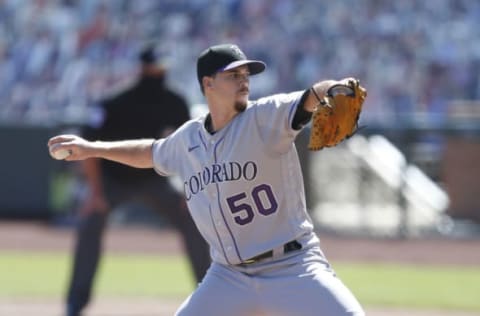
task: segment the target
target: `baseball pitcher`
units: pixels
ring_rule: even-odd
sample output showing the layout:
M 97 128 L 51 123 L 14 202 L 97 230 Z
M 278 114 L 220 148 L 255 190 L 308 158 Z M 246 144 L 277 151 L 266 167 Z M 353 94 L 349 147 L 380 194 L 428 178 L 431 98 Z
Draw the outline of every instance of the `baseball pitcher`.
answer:
M 327 316 L 364 315 L 364 311 L 354 296 L 336 275 L 320 248 L 318 236 L 314 233 L 312 222 L 307 214 L 302 176 L 294 141 L 299 132 L 313 119 L 310 149 L 315 150 L 335 145 L 354 132 L 366 92 L 355 78 L 319 81 L 306 90 L 269 96 L 253 101 L 249 100 L 250 77 L 265 70 L 265 63 L 247 58 L 237 45 L 222 44 L 210 47 L 201 53 L 197 61 L 197 77 L 210 111 L 204 116 L 188 121 L 167 138 L 132 140 L 112 142 L 90 142 L 73 135 L 62 135 L 51 138 L 48 145 L 56 146 L 54 150 L 69 150 L 71 154 L 65 160 L 79 160 L 97 156 L 139 168 L 153 168 L 162 176 L 179 175 L 183 181 L 183 188 L 190 212 L 199 230 L 210 246 L 212 263 L 203 281 L 178 309 L 176 315 L 185 316 L 207 315 L 212 316 L 282 315 L 296 316 L 323 315 Z

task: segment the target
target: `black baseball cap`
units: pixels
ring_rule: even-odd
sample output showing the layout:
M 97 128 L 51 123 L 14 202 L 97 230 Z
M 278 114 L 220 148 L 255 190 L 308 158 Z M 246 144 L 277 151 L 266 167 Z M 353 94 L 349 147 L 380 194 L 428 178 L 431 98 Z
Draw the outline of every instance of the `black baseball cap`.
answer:
M 266 64 L 264 62 L 257 60 L 248 60 L 244 54 L 236 44 L 221 44 L 219 45 L 215 45 L 208 48 L 201 53 L 197 61 L 197 75 L 200 86 L 202 83 L 202 78 L 205 76 L 211 76 L 215 73 L 225 71 L 244 65 L 248 66 L 250 74 L 253 75 L 260 73 L 266 68 Z
M 155 45 L 149 44 L 141 48 L 139 55 L 139 61 L 144 64 L 155 64 L 157 61 L 158 57 L 155 49 Z

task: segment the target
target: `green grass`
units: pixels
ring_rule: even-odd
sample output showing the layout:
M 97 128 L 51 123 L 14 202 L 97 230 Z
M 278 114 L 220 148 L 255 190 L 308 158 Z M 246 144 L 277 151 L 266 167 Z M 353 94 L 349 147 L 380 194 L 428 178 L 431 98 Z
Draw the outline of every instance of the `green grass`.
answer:
M 480 267 L 424 266 L 389 264 L 339 264 L 334 264 L 335 269 L 339 276 L 355 294 L 363 305 L 376 305 L 402 307 L 465 310 L 480 311 Z
M 194 279 L 189 269 L 188 262 L 182 257 L 135 255 L 118 255 L 108 254 L 102 260 L 98 274 L 96 294 L 110 296 L 165 296 L 184 297 L 194 289 Z M 63 295 L 70 272 L 70 258 L 68 254 L 46 253 L 0 252 L 0 297 L 25 297 L 29 296 L 48 297 Z
M 480 311 L 480 267 L 417 266 L 411 265 L 356 263 L 346 263 L 334 262 L 334 268 L 339 276 L 355 294 L 364 306 L 381 306 Z M 156 296 L 182 298 L 189 294 L 193 289 L 194 285 L 192 276 L 185 258 L 179 257 L 136 255 L 119 255 L 107 254 L 104 258 L 99 272 L 96 293 L 103 296 L 148 297 Z M 44 253 L 0 252 L 0 297 L 56 297 L 63 296 L 70 268 L 70 259 L 67 253 Z

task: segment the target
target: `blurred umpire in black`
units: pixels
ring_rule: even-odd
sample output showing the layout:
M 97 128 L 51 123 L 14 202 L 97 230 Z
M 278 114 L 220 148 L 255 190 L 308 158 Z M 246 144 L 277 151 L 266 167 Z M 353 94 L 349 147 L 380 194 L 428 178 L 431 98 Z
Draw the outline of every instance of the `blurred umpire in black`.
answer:
M 201 280 L 210 264 L 210 260 L 208 247 L 198 231 L 189 215 L 183 195 L 174 189 L 165 177 L 159 177 L 152 169 L 146 170 L 132 168 L 105 160 L 89 159 L 82 163 L 88 193 L 82 203 L 80 209 L 80 220 L 78 227 L 73 266 L 67 297 L 67 316 L 78 316 L 90 300 L 95 275 L 102 252 L 102 238 L 110 211 L 125 202 L 141 202 L 160 214 L 180 232 L 197 282 Z M 110 99 L 105 100 L 102 104 L 103 115 L 103 123 L 96 128 L 90 127 L 85 128 L 84 135 L 87 139 L 118 140 L 137 138 L 155 138 L 164 137 L 189 119 L 189 113 L 187 105 L 183 98 L 169 89 L 165 82 L 165 67 L 158 63 L 154 46 L 147 46 L 140 53 L 141 74 L 137 82 L 129 89 Z

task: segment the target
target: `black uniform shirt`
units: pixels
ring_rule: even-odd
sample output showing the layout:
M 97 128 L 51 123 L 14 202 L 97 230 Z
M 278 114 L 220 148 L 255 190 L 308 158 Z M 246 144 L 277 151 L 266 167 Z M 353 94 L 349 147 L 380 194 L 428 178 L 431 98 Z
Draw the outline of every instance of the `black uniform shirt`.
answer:
M 143 138 L 157 138 L 162 137 L 162 133 L 166 128 L 176 129 L 189 119 L 188 106 L 182 97 L 165 86 L 163 78 L 142 77 L 134 86 L 114 97 L 103 102 L 104 119 L 102 124 L 97 128 L 89 127 L 84 129 L 84 138 L 91 140 L 119 140 Z M 141 181 L 151 177 L 159 177 L 153 169 L 137 169 L 106 160 L 102 160 L 102 169 L 105 176 L 111 177 L 113 181 L 130 183 Z

